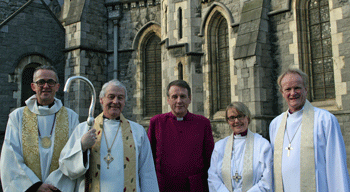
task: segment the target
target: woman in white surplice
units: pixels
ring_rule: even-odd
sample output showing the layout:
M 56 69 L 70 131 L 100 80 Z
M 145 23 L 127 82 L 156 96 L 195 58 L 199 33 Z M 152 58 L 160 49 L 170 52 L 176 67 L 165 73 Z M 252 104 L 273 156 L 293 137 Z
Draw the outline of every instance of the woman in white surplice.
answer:
M 251 118 L 250 112 L 246 105 L 241 102 L 234 102 L 229 105 L 226 110 L 226 120 L 233 131 L 231 135 L 215 143 L 215 147 L 211 159 L 210 167 L 208 171 L 208 180 L 209 190 L 212 192 L 236 192 L 247 191 L 251 192 L 260 191 L 272 191 L 272 152 L 270 144 L 267 140 L 257 133 L 252 133 L 248 128 Z

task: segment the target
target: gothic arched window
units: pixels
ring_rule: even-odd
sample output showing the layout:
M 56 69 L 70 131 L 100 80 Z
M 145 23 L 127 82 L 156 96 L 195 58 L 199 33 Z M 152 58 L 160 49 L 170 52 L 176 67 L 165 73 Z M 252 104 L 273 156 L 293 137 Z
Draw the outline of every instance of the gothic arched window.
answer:
M 210 113 L 213 115 L 219 111 L 225 110 L 227 105 L 232 101 L 230 96 L 231 92 L 230 78 L 229 51 L 229 37 L 227 20 L 219 13 L 216 13 L 209 25 L 208 48 L 209 57 L 210 81 L 211 111 Z
M 144 48 L 144 88 L 144 117 L 151 117 L 157 114 L 162 113 L 162 94 L 161 59 L 161 55 L 160 38 L 153 33 L 146 41 Z
M 217 78 L 218 84 L 217 88 L 218 96 L 218 110 L 221 110 L 226 109 L 231 100 L 230 95 L 231 91 L 230 90 L 230 77 L 229 56 L 229 48 L 228 27 L 227 22 L 223 17 L 219 23 L 217 33 L 217 63 L 216 61 L 217 69 Z
M 318 101 L 335 98 L 334 74 L 333 70 L 332 47 L 331 32 L 328 0 L 310 0 L 308 7 L 308 17 L 309 37 L 310 57 L 311 55 L 309 69 L 311 97 L 312 101 Z

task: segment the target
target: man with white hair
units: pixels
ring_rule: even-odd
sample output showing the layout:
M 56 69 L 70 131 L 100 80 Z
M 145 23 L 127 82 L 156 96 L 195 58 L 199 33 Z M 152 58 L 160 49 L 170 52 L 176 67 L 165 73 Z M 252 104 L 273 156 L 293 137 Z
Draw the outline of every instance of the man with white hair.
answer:
M 155 192 L 159 191 L 150 144 L 144 128 L 140 125 L 125 118 L 122 114 L 127 98 L 127 92 L 125 86 L 120 82 L 116 80 L 111 80 L 103 85 L 100 95 L 100 102 L 104 111 L 96 117 L 93 128 L 89 130 L 86 122 L 79 124 L 62 151 L 60 161 L 60 170 L 71 179 L 78 179 L 78 189 L 75 191 L 115 191 L 119 192 L 124 191 L 135 191 L 139 192 L 144 191 L 151 192 Z
M 288 110 L 277 117 L 270 123 L 270 139 L 274 153 L 274 184 L 276 192 L 285 191 L 283 192 L 325 191 L 334 192 L 336 191 L 349 192 L 349 176 L 347 167 L 345 146 L 339 124 L 335 116 L 329 112 L 312 106 L 310 102 L 306 99 L 307 93 L 308 78 L 306 74 L 298 69 L 289 69 L 278 78 L 278 84 L 283 97 L 286 101 L 288 105 Z

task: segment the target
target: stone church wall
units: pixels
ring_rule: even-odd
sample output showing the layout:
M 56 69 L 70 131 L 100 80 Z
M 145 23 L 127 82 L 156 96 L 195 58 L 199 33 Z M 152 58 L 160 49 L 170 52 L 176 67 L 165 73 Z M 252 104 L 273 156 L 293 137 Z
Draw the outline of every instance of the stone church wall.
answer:
M 290 33 L 289 26 L 289 22 L 293 19 L 290 12 L 286 12 L 275 15 L 269 17 L 270 21 L 269 27 L 270 31 L 270 36 L 269 34 L 271 45 L 271 54 L 273 65 L 276 66 L 275 71 L 274 71 L 276 75 L 275 80 L 275 84 L 274 84 L 276 91 L 277 95 L 274 96 L 278 99 L 278 111 L 275 111 L 275 114 L 277 114 L 284 110 L 287 106 L 283 102 L 282 96 L 278 90 L 277 80 L 278 74 L 279 74 L 290 66 L 294 64 L 294 56 L 290 54 L 289 45 L 293 43 L 293 35 L 291 31 Z
M 63 51 L 64 47 L 65 35 L 64 29 L 42 4 L 33 2 L 11 19 L 1 25 L 0 26 L 0 59 L 1 63 L 0 78 L 0 85 L 1 89 L 0 96 L 0 132 L 4 132 L 6 127 L 9 113 L 20 105 L 21 95 L 21 91 L 20 86 L 23 67 L 19 65 L 23 58 L 33 55 L 39 56 L 47 61 L 57 69 L 61 84 L 64 84 L 64 55 Z M 63 87 L 62 85 L 57 95 L 58 99 L 63 97 Z M 33 59 L 32 61 L 27 61 L 27 64 L 38 61 Z M 16 4 L 11 1 L 11 4 Z
M 68 14 L 63 16 L 62 15 L 66 32 L 66 42 L 65 46 L 66 58 L 66 67 L 65 78 L 67 79 L 72 76 L 83 76 L 89 79 L 95 88 L 96 93 L 95 118 L 102 110 L 99 101 L 98 96 L 103 84 L 107 81 L 107 43 L 107 11 L 103 0 L 96 0 L 94 1 L 85 1 L 80 3 L 76 1 L 66 1 L 66 3 L 70 3 L 63 12 Z M 88 114 L 91 101 L 91 92 L 86 83 L 76 82 L 72 86 L 72 91 L 64 98 L 68 106 L 80 115 L 79 120 L 81 121 L 86 121 Z
M 346 148 L 347 159 L 348 169 L 349 171 L 350 169 L 350 111 L 344 111 L 340 113 L 334 112 L 336 113 L 333 113 L 336 117 L 337 118 L 340 125 Z
M 141 3 L 124 4 L 122 7 L 122 16 L 119 22 L 119 30 L 118 69 L 118 79 L 124 83 L 128 91 L 128 100 L 125 107 L 124 111 L 124 115 L 128 118 L 135 121 L 137 118 L 137 113 L 135 113 L 134 109 L 137 104 L 135 96 L 137 95 L 137 84 L 136 79 L 138 67 L 142 64 L 136 59 L 139 58 L 140 51 L 135 47 L 133 43 L 138 44 L 140 43 L 136 37 L 150 22 L 153 23 L 160 24 L 160 5 L 154 4 L 146 5 Z M 109 71 L 108 75 L 108 79 L 113 79 L 113 54 L 110 54 L 109 57 L 108 67 Z M 108 29 L 109 37 L 113 37 L 113 24 L 109 23 Z M 109 50 L 113 50 L 113 41 L 109 41 Z M 136 40 L 138 42 L 133 42 Z
M 0 22 L 4 21 L 4 20 L 14 12 L 20 8 L 27 0 L 18 0 L 14 1 L 4 0 L 0 0 Z

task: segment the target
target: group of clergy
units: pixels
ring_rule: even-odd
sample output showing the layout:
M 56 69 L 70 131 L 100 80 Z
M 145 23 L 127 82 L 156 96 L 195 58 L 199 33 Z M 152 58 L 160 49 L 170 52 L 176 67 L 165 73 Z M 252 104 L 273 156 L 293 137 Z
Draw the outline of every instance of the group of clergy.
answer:
M 218 191 L 222 192 L 231 191 L 244 191 L 309 192 L 313 191 L 322 192 L 350 192 L 350 184 L 345 146 L 340 127 L 336 117 L 329 112 L 312 106 L 307 99 L 308 76 L 299 69 L 289 68 L 279 76 L 278 81 L 279 90 L 288 105 L 288 110 L 272 120 L 269 129 L 270 143 L 256 133 L 252 133 L 248 128 L 251 119 L 249 110 L 242 102 L 235 102 L 229 105 L 226 110 L 226 120 L 233 131 L 231 135 L 217 142 L 212 155 L 208 176 L 209 191 Z
M 226 121 L 232 130 L 232 134 L 214 144 L 210 120 L 203 116 L 190 113 L 188 109 L 192 99 L 190 86 L 183 80 L 172 81 L 167 87 L 167 100 L 172 112 L 157 115 L 151 118 L 147 134 L 143 126 L 125 118 L 122 113 L 128 99 L 126 87 L 119 80 L 112 80 L 104 84 L 98 98 L 104 111 L 96 117 L 93 126 L 89 129 L 87 122 L 79 123 L 77 113 L 63 106 L 61 101 L 54 97 L 60 86 L 56 70 L 50 66 L 41 66 L 35 70 L 31 87 L 35 94 L 26 101 L 26 106 L 17 109 L 10 113 L 1 154 L 0 167 L 2 187 L 5 192 L 21 191 L 60 191 L 65 192 L 82 191 L 105 192 L 109 191 L 124 192 L 210 192 L 271 191 L 300 192 L 309 191 L 336 191 L 349 192 L 350 188 L 344 140 L 336 117 L 329 112 L 312 106 L 307 98 L 308 75 L 298 69 L 288 69 L 278 79 L 279 89 L 288 105 L 288 110 L 277 117 L 269 124 L 270 142 L 257 133 L 254 133 L 248 129 L 252 117 L 249 108 L 241 102 L 232 102 L 226 109 Z

